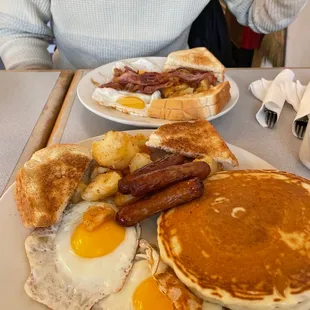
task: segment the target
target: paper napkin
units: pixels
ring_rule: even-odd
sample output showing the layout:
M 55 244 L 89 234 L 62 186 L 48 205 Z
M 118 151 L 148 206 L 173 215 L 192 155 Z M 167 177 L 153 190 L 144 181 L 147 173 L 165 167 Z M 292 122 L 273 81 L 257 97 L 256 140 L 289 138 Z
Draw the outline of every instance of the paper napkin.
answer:
M 250 88 L 255 96 L 263 101 L 262 105 L 258 112 L 256 116 L 257 121 L 264 127 L 267 127 L 267 124 L 265 120 L 265 113 L 264 109 L 265 107 L 270 110 L 277 114 L 277 121 L 279 120 L 284 104 L 286 100 L 286 95 L 283 90 L 284 86 L 282 85 L 286 85 L 293 82 L 295 75 L 290 69 L 284 69 L 272 82 L 265 80 L 261 80 L 261 83 L 255 82 L 250 85 Z
M 295 111 L 298 112 L 301 100 L 304 94 L 306 87 L 300 83 L 300 81 L 296 80 L 298 81 L 293 83 L 291 82 L 287 82 L 281 85 L 281 88 L 285 95 L 286 99 L 287 102 L 292 105 Z
M 273 81 L 265 80 L 267 79 L 262 78 L 262 79 L 255 81 L 250 84 L 250 89 L 254 96 L 258 99 L 263 102 L 267 94 L 269 88 L 272 84 Z

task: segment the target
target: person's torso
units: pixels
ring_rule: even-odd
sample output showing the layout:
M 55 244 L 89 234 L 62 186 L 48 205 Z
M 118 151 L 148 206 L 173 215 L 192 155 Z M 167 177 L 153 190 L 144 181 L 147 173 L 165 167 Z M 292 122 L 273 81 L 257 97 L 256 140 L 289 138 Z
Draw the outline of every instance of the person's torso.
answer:
M 68 61 L 74 68 L 93 68 L 114 60 L 139 56 L 166 55 L 171 51 L 187 47 L 187 40 L 190 27 L 192 23 L 210 0 L 198 0 L 194 1 L 188 0 L 131 0 L 95 0 L 91 1 L 81 0 L 51 0 L 51 9 L 53 21 L 53 29 L 59 51 L 59 66 L 69 66 Z

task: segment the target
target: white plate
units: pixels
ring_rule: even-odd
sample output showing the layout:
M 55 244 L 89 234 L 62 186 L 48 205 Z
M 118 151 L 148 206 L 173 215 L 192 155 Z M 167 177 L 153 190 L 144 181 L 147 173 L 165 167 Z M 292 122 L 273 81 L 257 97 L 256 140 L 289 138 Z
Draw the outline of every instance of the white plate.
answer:
M 0 247 L 1 251 L 0 258 L 0 290 L 1 294 L 0 303 L 0 309 L 9 309 L 38 310 L 47 309 L 46 307 L 30 299 L 25 292 L 23 287 L 29 273 L 29 268 L 28 261 L 25 254 L 24 245 L 25 239 L 32 231 L 24 228 L 17 210 L 13 195 L 15 184 L 13 184 L 0 199 Z M 258 157 L 236 146 L 228 145 L 239 161 L 240 165 L 239 169 L 275 169 L 270 164 Z M 142 225 L 143 237 L 151 242 L 155 242 L 156 228 L 156 221 L 154 218 L 145 221 Z M 92 141 L 100 139 L 100 136 L 80 142 L 79 144 L 85 147 L 90 148 Z M 152 131 L 150 130 L 134 130 L 127 133 L 134 134 L 142 133 L 148 136 Z
M 99 105 L 96 101 L 92 99 L 92 95 L 96 87 L 91 83 L 91 79 L 98 81 L 102 80 L 102 76 L 111 76 L 115 62 L 113 62 L 94 69 L 82 78 L 77 87 L 77 94 L 79 99 L 86 108 L 92 112 L 102 117 L 119 123 L 150 128 L 156 128 L 167 123 L 171 123 L 171 121 L 164 120 L 147 117 L 142 117 L 126 114 L 111 108 Z M 237 85 L 234 80 L 227 75 L 225 75 L 225 79 L 230 82 L 231 88 L 231 99 L 222 111 L 216 115 L 207 119 L 209 120 L 213 120 L 229 112 L 236 104 L 239 98 L 239 90 Z M 166 58 L 164 57 L 146 57 L 146 59 L 156 64 L 159 68 L 163 68 Z M 130 63 L 137 60 L 140 58 L 138 58 L 123 60 Z

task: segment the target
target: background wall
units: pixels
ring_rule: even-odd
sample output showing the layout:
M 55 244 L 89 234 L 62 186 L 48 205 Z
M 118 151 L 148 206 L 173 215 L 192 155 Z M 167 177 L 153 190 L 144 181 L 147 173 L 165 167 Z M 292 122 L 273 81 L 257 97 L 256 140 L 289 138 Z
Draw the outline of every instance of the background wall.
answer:
M 307 5 L 303 11 L 297 19 L 289 26 L 287 34 L 286 55 L 286 59 L 285 64 L 289 67 L 310 67 L 310 0 Z

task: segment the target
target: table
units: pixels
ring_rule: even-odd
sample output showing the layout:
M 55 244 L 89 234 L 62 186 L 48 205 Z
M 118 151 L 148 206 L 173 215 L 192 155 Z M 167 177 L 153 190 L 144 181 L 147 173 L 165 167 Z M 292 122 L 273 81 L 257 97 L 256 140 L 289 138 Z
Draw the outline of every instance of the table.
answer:
M 49 140 L 48 144 L 73 142 L 77 142 L 94 136 L 100 135 L 110 130 L 126 130 L 135 129 L 135 127 L 114 122 L 104 119 L 87 110 L 80 102 L 76 92 L 78 83 L 89 70 L 78 70 L 75 74 L 61 109 L 54 128 Z
M 18 71 L 0 71 L 0 130 L 1 134 L 0 145 L 0 159 L 1 163 L 0 182 L 0 194 L 14 182 L 17 171 L 31 156 L 33 152 L 46 146 L 48 139 L 53 128 L 68 88 L 72 79 L 73 72 L 69 71 L 30 71 L 26 72 Z
M 262 103 L 254 97 L 248 88 L 250 83 L 255 80 L 262 78 L 269 80 L 274 79 L 277 74 L 284 69 L 278 68 L 272 68 L 270 69 L 234 69 L 228 70 L 228 74 L 237 82 L 240 92 L 240 99 L 234 109 L 224 116 L 212 122 L 224 139 L 230 143 L 238 146 L 262 158 L 280 170 L 291 172 L 304 177 L 310 179 L 310 171 L 299 161 L 299 152 L 302 141 L 292 135 L 292 123 L 296 115 L 296 113 L 290 105 L 286 103 L 277 124 L 274 129 L 262 128 L 256 120 L 255 116 Z M 297 78 L 304 84 L 308 84 L 310 80 L 310 68 L 304 68 L 300 69 L 292 68 Z
M 262 128 L 255 119 L 255 115 L 261 104 L 250 92 L 248 88 L 250 82 L 261 78 L 272 79 L 283 69 L 277 68 L 269 69 L 229 69 L 228 74 L 237 82 L 240 92 L 240 98 L 238 103 L 229 113 L 218 119 L 211 122 L 217 129 L 223 138 L 228 142 L 255 154 L 279 169 L 291 172 L 310 179 L 310 172 L 299 160 L 298 155 L 301 141 L 292 135 L 291 130 L 291 124 L 295 116 L 293 109 L 288 105 L 285 106 L 278 123 L 274 129 Z M 77 142 L 95 136 L 100 135 L 110 130 L 124 130 L 137 129 L 136 127 L 115 123 L 104 119 L 88 111 L 79 101 L 76 95 L 76 88 L 80 79 L 89 71 L 85 70 L 81 70 L 76 72 L 75 76 L 49 141 L 49 144 L 58 143 Z M 304 83 L 308 83 L 310 79 L 310 69 L 292 69 L 296 74 L 297 79 Z

